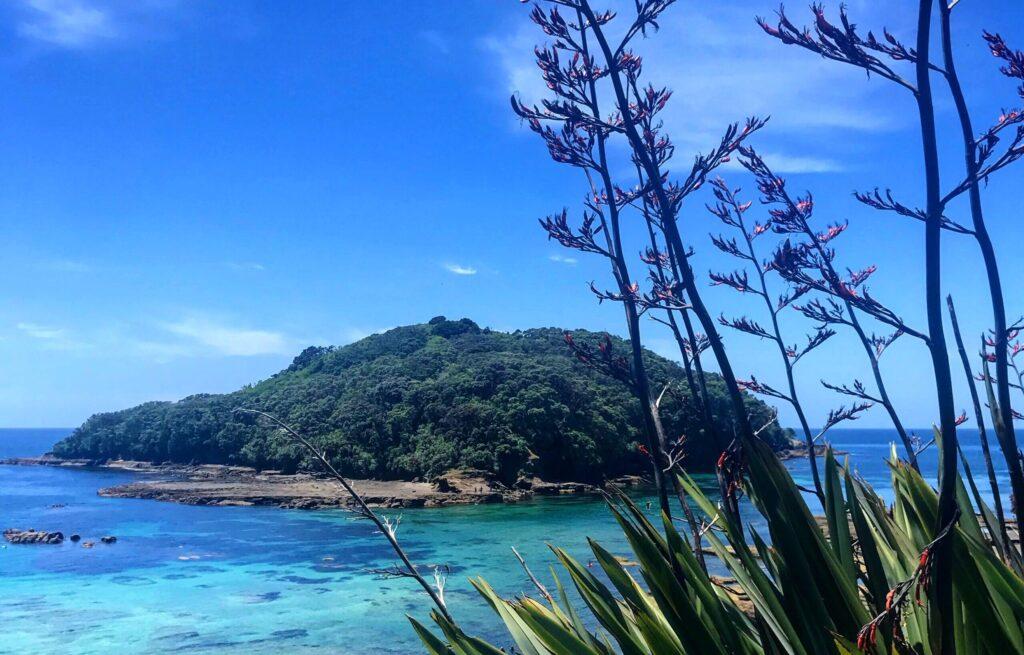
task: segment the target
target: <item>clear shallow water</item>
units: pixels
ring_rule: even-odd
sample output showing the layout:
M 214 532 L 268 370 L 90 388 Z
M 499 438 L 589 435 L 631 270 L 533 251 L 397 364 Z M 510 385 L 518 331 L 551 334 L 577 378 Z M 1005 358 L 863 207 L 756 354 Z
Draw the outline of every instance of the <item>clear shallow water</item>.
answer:
M 133 474 L 0 465 L 0 526 L 76 532 L 89 541 L 113 533 L 119 542 L 84 550 L 80 545 L 4 547 L 0 551 L 0 654 L 33 651 L 49 653 L 276 653 L 281 651 L 349 654 L 421 652 L 405 617 L 406 613 L 427 621 L 428 601 L 410 580 L 381 580 L 365 570 L 391 565 L 394 557 L 368 523 L 350 520 L 345 513 L 280 510 L 275 508 L 196 507 L 141 500 L 99 498 L 95 490 L 134 479 Z M 503 631 L 466 581 L 469 576 L 482 575 L 504 595 L 533 590 L 509 551 L 515 545 L 543 580 L 553 560 L 544 543 L 560 545 L 585 562 L 590 559 L 584 537 L 591 536 L 614 552 L 629 555 L 624 541 L 600 501 L 568 498 L 509 505 L 469 506 L 403 512 L 399 536 L 417 563 L 448 563 L 452 569 L 446 593 L 452 612 L 467 629 L 507 646 Z M 848 451 L 859 472 L 884 495 L 888 489 L 888 430 L 836 430 L 831 434 L 836 447 Z M 69 430 L 0 430 L 0 457 L 39 455 Z M 981 454 L 973 434 L 962 435 L 973 470 L 983 477 Z M 802 460 L 788 463 L 797 480 L 808 485 L 807 464 Z M 935 452 L 931 448 L 921 462 L 926 470 L 935 470 Z

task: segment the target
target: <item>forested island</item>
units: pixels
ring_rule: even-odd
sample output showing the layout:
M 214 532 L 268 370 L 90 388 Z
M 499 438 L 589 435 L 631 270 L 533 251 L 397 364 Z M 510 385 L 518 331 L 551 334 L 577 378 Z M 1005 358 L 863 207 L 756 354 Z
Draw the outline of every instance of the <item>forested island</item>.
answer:
M 509 485 L 522 475 L 553 481 L 598 482 L 618 475 L 647 472 L 648 461 L 639 448 L 639 410 L 635 395 L 624 384 L 579 362 L 566 346 L 564 329 L 543 328 L 507 333 L 479 327 L 473 320 L 437 317 L 426 323 L 395 328 L 342 347 L 308 347 L 284 370 L 263 381 L 228 394 L 197 394 L 175 402 L 151 402 L 121 411 L 96 414 L 53 448 L 56 457 L 182 463 L 226 464 L 289 472 L 314 468 L 303 450 L 252 416 L 236 413 L 237 408 L 256 408 L 277 415 L 323 448 L 339 470 L 352 477 L 385 480 L 429 479 L 455 468 L 481 469 Z M 694 470 L 711 469 L 717 455 L 691 403 L 682 367 L 649 351 L 645 354 L 653 384 L 669 386 L 660 406 L 669 435 L 685 436 L 686 465 Z M 752 396 L 746 399 L 753 421 L 769 425 L 760 435 L 777 449 L 790 446 L 789 433 L 772 420 L 772 409 Z M 719 378 L 710 376 L 709 389 L 718 427 L 724 435 L 733 433 L 727 398 Z M 576 329 L 570 333 L 577 342 L 599 343 L 606 335 Z M 612 336 L 611 347 L 626 352 L 627 343 Z

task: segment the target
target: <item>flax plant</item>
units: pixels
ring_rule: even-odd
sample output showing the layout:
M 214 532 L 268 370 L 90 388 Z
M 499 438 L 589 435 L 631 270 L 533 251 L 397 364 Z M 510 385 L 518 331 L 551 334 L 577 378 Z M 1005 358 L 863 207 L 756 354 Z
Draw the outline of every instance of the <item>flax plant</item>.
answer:
M 1002 284 L 994 247 L 984 216 L 980 183 L 987 181 L 994 174 L 1024 156 L 1024 110 L 1001 111 L 997 121 L 977 138 L 956 67 L 951 32 L 952 6 L 939 2 L 943 64 L 942 75 L 946 82 L 955 105 L 960 125 L 964 152 L 965 179 L 941 199 L 943 208 L 966 191 L 968 196 L 973 228 L 972 232 L 982 256 L 988 281 L 993 318 L 992 332 L 994 337 L 996 402 L 991 409 L 999 417 L 994 423 L 1010 472 L 1012 494 L 1018 511 L 1024 501 L 1024 461 L 1018 448 L 1014 425 L 1014 412 L 1011 402 L 1009 373 L 1011 349 L 1009 342 L 1013 328 L 1008 326 Z M 1019 81 L 1024 80 L 1024 53 L 1010 49 L 1000 35 L 985 32 L 984 37 L 992 54 L 1004 63 L 1001 70 L 1006 76 Z M 1017 87 L 1018 96 L 1024 101 L 1024 82 Z M 996 150 L 1008 134 L 1010 145 Z
M 798 30 L 781 11 L 777 26 L 759 21 L 771 36 L 891 81 L 913 94 L 921 128 L 926 208 L 917 211 L 895 200 L 890 191 L 857 195 L 862 203 L 924 222 L 927 329 L 914 328 L 869 293 L 865 284 L 875 267 L 839 274 L 831 242 L 845 230 L 845 223 L 814 229 L 812 196 L 796 197 L 745 140 L 765 124 L 756 118 L 728 128 L 719 144 L 676 177 L 669 171 L 674 149 L 658 118 L 671 93 L 641 82 L 642 59 L 632 51 L 633 41 L 653 31 L 673 0 L 639 0 L 615 42 L 608 27 L 616 14 L 594 10 L 589 0 L 548 0 L 548 12 L 537 6 L 530 16 L 554 42 L 536 51 L 543 77 L 556 98 L 531 107 L 513 99 L 514 110 L 544 139 L 554 160 L 584 169 L 590 187 L 581 224 L 572 228 L 564 211 L 541 222 L 550 235 L 564 245 L 608 258 L 617 287 L 608 292 L 591 285 L 598 298 L 624 304 L 632 350 L 631 357 L 612 352 L 610 344 L 569 344 L 579 358 L 639 389 L 655 468 L 662 476 L 660 521 L 652 521 L 626 496 L 613 490 L 607 500 L 637 563 L 636 573 L 599 543 L 590 542 L 600 576 L 558 548 L 553 549 L 575 592 L 575 598 L 556 576 L 552 593 L 516 555 L 540 596 L 504 599 L 480 577 L 471 582 L 501 620 L 516 651 L 529 655 L 780 654 L 795 655 L 1024 653 L 1024 581 L 1015 566 L 1005 521 L 986 505 L 967 466 L 959 473 L 956 428 L 967 416 L 955 414 L 940 292 L 940 241 L 944 232 L 977 233 L 944 216 L 931 75 L 949 73 L 929 60 L 933 0 L 919 0 L 916 48 L 907 48 L 887 32 L 885 42 L 861 37 L 842 9 L 839 24 L 830 23 L 821 7 L 814 5 L 815 28 Z M 708 181 L 713 171 L 738 153 L 770 209 L 772 231 L 789 237 L 772 255 L 769 266 L 793 286 L 783 298 L 821 326 L 802 352 L 821 346 L 837 323 L 853 327 L 870 358 L 879 396 L 860 383 L 826 386 L 848 395 L 886 405 L 907 454 L 904 462 L 893 447 L 889 462 L 894 500 L 889 506 L 828 448 L 815 485 L 825 517 L 819 523 L 780 459 L 758 437 L 744 406 L 744 384 L 736 378 L 716 323 L 702 297 L 691 265 L 692 247 L 683 238 L 684 202 Z M 700 327 L 728 390 L 736 418 L 736 431 L 718 461 L 721 501 L 707 497 L 666 450 L 670 443 L 657 428 L 658 399 L 641 382 L 639 318 L 649 311 L 665 323 L 698 373 L 701 347 L 690 316 Z M 940 455 L 939 489 L 934 491 L 918 469 L 915 450 L 886 394 L 877 358 L 901 334 L 916 338 L 927 347 L 936 384 L 939 421 L 934 436 Z M 715 183 L 722 221 L 743 231 L 746 251 L 719 238 L 717 247 L 756 265 L 759 290 L 773 316 L 773 331 L 755 329 L 749 319 L 724 319 L 727 325 L 777 341 L 785 362 L 795 358 L 783 340 L 753 241 L 742 215 L 746 210 L 724 183 Z M 496 655 L 506 650 L 466 634 L 447 613 L 436 607 L 431 616 L 442 635 L 411 619 L 428 652 L 437 655 Z M 644 294 L 631 276 L 623 244 L 623 221 L 639 220 L 650 242 L 640 259 L 647 265 L 652 289 Z M 623 141 L 638 175 L 630 186 L 612 180 L 608 141 Z M 689 537 L 675 526 L 665 499 L 672 483 L 684 505 L 692 498 L 703 518 L 688 517 Z M 985 359 L 982 374 L 1003 454 L 1013 433 L 1000 425 L 1004 413 Z M 710 575 L 698 554 L 704 538 L 732 577 L 731 585 Z M 737 502 L 742 491 L 768 526 L 765 535 L 741 524 Z M 988 41 L 1013 76 L 1018 59 L 1001 41 Z M 870 338 L 859 321 L 863 316 L 895 330 L 889 335 Z M 741 291 L 750 286 L 746 272 L 712 277 Z M 969 193 L 989 168 L 975 168 L 960 193 Z M 972 373 L 949 302 L 966 377 Z M 1007 350 L 1010 332 L 993 335 L 991 347 Z M 902 76 L 886 61 L 912 64 L 913 76 Z M 973 397 L 975 414 L 983 430 L 979 398 Z M 819 296 L 798 306 L 792 302 L 808 293 Z M 787 367 L 790 395 L 796 399 L 791 368 Z M 996 376 L 1009 386 L 1007 369 Z
M 932 365 L 936 389 L 943 448 L 941 455 L 939 510 L 934 529 L 936 535 L 955 519 L 955 480 L 958 444 L 951 373 L 943 322 L 941 279 L 941 239 L 943 230 L 962 228 L 945 216 L 946 203 L 953 197 L 942 193 L 932 74 L 939 70 L 955 88 L 956 78 L 932 62 L 930 56 L 935 0 L 918 0 L 915 46 L 909 49 L 886 29 L 884 41 L 878 41 L 871 31 L 864 38 L 841 7 L 839 23 L 830 22 L 821 4 L 812 6 L 815 21 L 813 30 L 797 28 L 780 9 L 778 25 L 773 26 L 761 20 L 763 30 L 784 43 L 798 46 L 831 60 L 851 65 L 893 83 L 910 92 L 916 106 L 921 137 L 926 207 L 918 211 L 891 200 L 891 192 L 883 199 L 879 192 L 858 196 L 867 204 L 880 209 L 914 217 L 925 222 L 925 295 L 928 324 L 925 338 Z M 953 555 L 945 541 L 937 552 L 939 564 L 935 567 L 936 607 L 931 624 L 941 652 L 952 652 L 955 641 L 951 618 L 954 610 L 954 600 L 948 570 Z M 979 171 L 971 168 L 975 149 L 970 146 L 968 156 L 968 177 L 975 197 Z M 912 64 L 913 77 L 905 76 L 893 67 L 901 61 Z M 938 0 L 946 34 L 948 43 L 948 8 L 943 0 Z M 1006 455 L 1011 462 L 1011 476 L 1016 477 L 1019 466 L 1017 455 Z M 997 429 L 1008 441 L 1013 430 Z M 952 62 L 951 51 L 946 47 L 946 65 Z M 997 337 L 1001 344 L 1006 337 L 1004 329 Z
M 795 301 L 810 291 L 819 280 L 794 285 L 774 299 L 768 288 L 767 273 L 778 270 L 772 261 L 761 261 L 755 248 L 755 240 L 772 230 L 788 232 L 787 228 L 775 228 L 774 216 L 784 216 L 777 211 L 764 223 L 756 222 L 749 226 L 745 217 L 752 203 L 739 201 L 739 189 L 733 189 L 719 177 L 712 182 L 716 204 L 707 206 L 710 212 L 740 235 L 738 240 L 720 235 L 711 237 L 712 242 L 720 251 L 743 262 L 743 267 L 728 273 L 710 273 L 712 284 L 726 286 L 744 294 L 752 294 L 759 297 L 770 320 L 769 327 L 765 328 L 756 320 L 743 316 L 736 318 L 718 317 L 721 324 L 743 333 L 773 342 L 779 353 L 787 381 L 787 391 L 780 390 L 754 377 L 740 382 L 745 389 L 786 402 L 793 407 L 802 430 L 815 492 L 822 503 L 825 499 L 817 463 L 816 442 L 830 429 L 845 420 L 854 420 L 877 400 L 860 395 L 860 399 L 874 401 L 855 403 L 849 408 L 841 407 L 830 412 L 822 429 L 816 435 L 811 429 L 797 391 L 794 369 L 802 358 L 828 341 L 836 332 L 827 321 L 822 321 L 803 346 L 787 343 L 783 336 L 778 316 L 787 308 L 796 307 Z M 807 228 L 806 217 L 801 213 L 800 226 Z M 753 269 L 754 283 L 749 279 Z
M 631 41 L 658 27 L 658 17 L 672 4 L 672 0 L 651 0 L 638 4 L 635 17 L 614 49 L 603 28 L 615 17 L 611 12 L 596 13 L 587 1 L 555 0 L 547 12 L 536 6 L 530 17 L 554 43 L 536 49 L 537 62 L 547 85 L 555 97 L 530 107 L 513 96 L 512 107 L 545 142 L 553 160 L 583 169 L 591 186 L 580 226 L 570 227 L 565 210 L 541 222 L 548 234 L 567 247 L 604 256 L 611 261 L 617 288 L 608 292 L 591 285 L 598 299 L 620 301 L 626 309 L 628 330 L 632 344 L 631 377 L 642 406 L 662 509 L 668 510 L 666 473 L 671 467 L 667 454 L 669 446 L 642 363 L 639 316 L 643 310 L 656 306 L 673 310 L 689 309 L 699 319 L 728 390 L 739 432 L 750 438 L 754 436 L 741 391 L 710 316 L 701 299 L 676 222 L 681 203 L 764 122 L 750 118 L 743 128 L 730 125 L 718 147 L 709 154 L 697 156 L 687 178 L 682 183 L 666 182 L 664 168 L 675 152 L 657 117 L 672 96 L 668 90 L 641 85 L 642 60 L 630 50 Z M 645 203 L 642 219 L 662 234 L 667 244 L 666 261 L 674 279 L 660 289 L 657 299 L 641 297 L 638 283 L 630 277 L 622 247 L 622 214 L 639 201 Z M 641 177 L 634 186 L 614 183 L 609 167 L 608 142 L 612 137 L 625 141 Z M 731 513 L 739 517 L 735 494 L 739 472 L 738 464 L 722 484 Z M 606 109 L 598 99 L 606 92 L 611 97 Z
M 641 348 L 640 315 L 636 297 L 638 288 L 631 275 L 623 250 L 621 205 L 614 200 L 616 189 L 609 164 L 608 141 L 614 132 L 605 120 L 597 83 L 607 74 L 590 55 L 588 41 L 592 36 L 578 7 L 568 21 L 556 10 L 546 13 L 538 7 L 530 14 L 533 21 L 547 34 L 557 39 L 556 46 L 536 49 L 537 64 L 554 99 L 545 101 L 542 107 L 529 107 L 512 97 L 513 110 L 542 138 L 554 160 L 580 169 L 584 173 L 589 187 L 579 228 L 570 227 L 567 209 L 543 219 L 541 225 L 552 239 L 569 248 L 602 256 L 608 261 L 616 286 L 612 292 L 592 288 L 599 299 L 618 301 L 623 307 L 631 349 L 628 365 L 617 376 L 631 387 L 640 402 L 648 451 L 662 511 L 671 514 L 665 471 L 668 467 L 667 442 L 647 376 Z M 587 364 L 599 361 L 576 348 L 577 356 Z M 616 360 L 604 356 L 605 365 L 613 365 Z M 570 348 L 577 345 L 570 340 Z
M 619 556 L 594 541 L 588 542 L 600 575 L 558 547 L 551 547 L 575 595 L 554 575 L 555 594 L 534 578 L 539 594 L 504 599 L 480 577 L 470 581 L 498 616 L 516 652 L 528 655 L 767 655 L 771 654 L 808 655 L 935 655 L 952 652 L 974 655 L 1001 655 L 1024 652 L 1024 581 L 998 558 L 985 537 L 959 476 L 955 522 L 933 536 L 931 526 L 939 512 L 938 496 L 918 473 L 892 453 L 889 460 L 895 499 L 889 507 L 847 466 L 842 466 L 828 449 L 824 459 L 826 531 L 815 520 L 785 468 L 767 446 L 755 441 L 746 445 L 750 496 L 767 523 L 768 535 L 752 532 L 753 551 L 748 547 L 740 525 L 727 516 L 684 474 L 679 480 L 715 527 L 706 534 L 711 547 L 736 581 L 732 586 L 705 574 L 668 517 L 654 523 L 625 495 L 615 494 L 608 499 L 611 512 L 625 534 L 637 568 L 632 572 Z M 957 637 L 957 651 L 948 650 L 928 633 L 930 606 L 923 601 L 934 594 L 933 574 L 944 543 L 953 553 L 951 575 L 958 611 L 949 619 Z M 437 612 L 432 617 L 443 633 L 439 637 L 415 619 L 410 619 L 430 655 L 495 655 L 508 650 L 466 635 Z
M 878 362 L 885 350 L 905 333 L 926 340 L 925 335 L 909 326 L 894 312 L 871 296 L 863 287 L 876 270 L 874 265 L 841 274 L 835 264 L 836 252 L 831 243 L 846 231 L 848 223 L 831 223 L 821 230 L 813 228 L 814 202 L 811 193 L 796 198 L 787 191 L 785 180 L 774 173 L 766 162 L 752 149 L 743 149 L 741 163 L 756 177 L 762 197 L 762 203 L 771 206 L 772 230 L 777 233 L 791 235 L 796 241 L 787 240 L 774 252 L 771 268 L 794 286 L 793 295 L 801 296 L 813 290 L 826 296 L 825 300 L 815 299 L 793 307 L 822 326 L 846 326 L 853 330 L 862 346 L 871 368 L 877 390 L 874 396 L 861 381 L 855 379 L 852 385 L 826 385 L 830 389 L 858 399 L 862 404 L 854 406 L 860 410 L 866 409 L 865 403 L 878 404 L 885 408 L 902 443 L 910 465 L 917 469 L 916 447 L 905 429 L 889 396 Z M 861 313 L 880 321 L 894 331 L 885 335 L 868 334 L 860 318 Z

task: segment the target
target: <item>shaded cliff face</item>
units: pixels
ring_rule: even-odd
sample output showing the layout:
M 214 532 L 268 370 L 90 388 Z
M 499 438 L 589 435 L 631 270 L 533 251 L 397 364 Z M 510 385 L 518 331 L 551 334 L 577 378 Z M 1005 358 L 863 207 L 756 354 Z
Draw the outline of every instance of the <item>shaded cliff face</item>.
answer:
M 384 479 L 430 477 L 452 468 L 469 467 L 491 472 L 508 482 L 527 472 L 549 480 L 594 481 L 620 474 L 645 471 L 645 460 L 637 451 L 639 416 L 638 402 L 622 384 L 580 364 L 566 348 L 562 329 L 546 328 L 504 333 L 481 328 L 468 319 L 451 321 L 439 316 L 428 323 L 396 328 L 340 348 L 308 347 L 284 370 L 266 380 L 229 394 L 191 396 L 177 402 L 151 402 L 121 411 L 94 415 L 53 450 L 60 457 L 235 464 L 290 471 L 306 466 L 305 453 L 253 417 L 232 412 L 238 407 L 257 408 L 273 413 L 316 441 L 343 473 L 356 477 Z M 652 380 L 657 388 L 673 383 L 661 406 L 669 435 L 685 435 L 690 468 L 711 468 L 717 455 L 690 403 L 684 375 L 679 365 L 647 352 Z M 718 423 L 725 434 L 732 433 L 727 399 L 720 379 L 709 380 Z M 765 404 L 747 399 L 757 425 L 767 422 L 772 412 Z M 775 424 L 761 435 L 780 448 L 786 441 L 786 433 Z M 604 336 L 581 330 L 572 333 L 577 341 L 596 341 Z M 613 338 L 613 346 L 626 351 L 626 342 Z

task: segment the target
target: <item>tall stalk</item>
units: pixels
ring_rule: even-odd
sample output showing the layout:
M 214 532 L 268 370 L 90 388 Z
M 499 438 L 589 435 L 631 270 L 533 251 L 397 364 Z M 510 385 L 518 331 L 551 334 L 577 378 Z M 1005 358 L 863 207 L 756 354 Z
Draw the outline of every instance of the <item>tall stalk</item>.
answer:
M 684 307 L 677 308 L 664 307 L 665 319 L 653 318 L 668 327 L 672 334 L 683 362 L 691 399 L 704 421 L 705 427 L 719 451 L 723 451 L 727 445 L 721 442 L 711 409 L 704 372 L 700 360 L 700 348 Z M 651 267 L 651 274 L 663 288 L 670 284 L 670 276 L 666 273 L 664 261 L 655 229 L 656 220 L 652 213 L 648 197 L 644 194 L 640 207 L 648 235 L 650 247 L 646 261 Z M 687 337 L 682 334 L 675 315 L 678 311 L 683 317 L 687 332 Z M 643 172 L 637 166 L 637 173 L 642 185 Z
M 712 181 L 720 204 L 708 209 L 726 224 L 734 226 L 741 235 L 745 246 L 745 254 L 734 248 L 735 241 L 727 243 L 719 240 L 729 252 L 750 262 L 757 278 L 758 286 L 754 291 L 763 301 L 771 321 L 771 332 L 766 334 L 760 325 L 748 323 L 743 319 L 731 322 L 723 317 L 718 320 L 723 323 L 760 337 L 767 336 L 775 344 L 784 367 L 788 388 L 788 395 L 771 393 L 791 404 L 797 415 L 808 451 L 807 455 L 815 492 L 820 502 L 824 504 L 825 496 L 820 476 L 815 449 L 815 437 L 808 422 L 797 392 L 794 374 L 794 366 L 796 359 L 832 336 L 834 332 L 823 327 L 809 343 L 807 349 L 800 353 L 790 353 L 782 336 L 778 315 L 783 305 L 776 305 L 769 294 L 765 272 L 754 246 L 754 237 L 761 232 L 751 232 L 747 228 L 744 216 L 747 207 L 737 201 L 735 193 L 720 179 Z M 738 279 L 735 274 L 713 277 L 714 281 L 732 286 L 743 292 L 747 291 L 747 275 L 745 270 Z
M 639 315 L 632 291 L 629 270 L 622 251 L 620 216 L 615 201 L 611 200 L 607 205 L 608 220 L 605 234 L 608 239 L 613 269 L 625 314 L 630 344 L 635 391 L 640 403 L 645 432 L 652 457 L 654 480 L 657 486 L 660 508 L 670 518 L 672 514 L 668 498 L 668 486 L 665 480 L 665 471 L 668 467 L 667 442 L 651 390 L 643 355 Z M 605 192 L 609 198 L 614 198 L 615 189 L 608 170 L 605 134 L 599 133 L 597 137 L 598 151 L 598 170 Z M 596 117 L 600 117 L 595 87 L 591 82 L 591 109 Z
M 958 115 L 963 145 L 968 197 L 973 226 L 973 234 L 981 252 L 985 267 L 992 310 L 995 359 L 995 383 L 998 406 L 991 409 L 1000 413 L 1002 429 L 997 435 L 1008 466 L 1015 511 L 1019 519 L 1024 509 L 1024 471 L 1016 439 L 1010 389 L 1008 357 L 1008 341 L 1009 335 L 1001 280 L 993 244 L 984 218 L 978 174 L 979 168 L 974 129 L 956 67 L 951 34 L 951 7 L 944 2 L 939 2 L 944 73 Z
M 607 144 L 610 132 L 603 120 L 595 81 L 602 73 L 594 67 L 588 44 L 588 28 L 577 15 L 577 24 L 568 23 L 555 8 L 548 13 L 535 6 L 531 17 L 546 34 L 559 34 L 560 39 L 554 47 L 535 49 L 537 62 L 545 81 L 556 99 L 543 102 L 545 109 L 526 107 L 513 96 L 512 107 L 545 142 L 553 160 L 582 169 L 589 185 L 583 226 L 576 232 L 567 225 L 566 212 L 540 221 L 548 234 L 565 246 L 585 252 L 600 254 L 608 260 L 616 285 L 615 293 L 596 292 L 601 300 L 608 299 L 622 303 L 630 347 L 629 363 L 612 361 L 610 353 L 606 351 L 608 371 L 630 386 L 640 404 L 643 434 L 653 471 L 661 512 L 672 517 L 665 472 L 669 465 L 664 432 L 651 390 L 643 354 L 636 290 L 623 252 L 620 209 L 609 167 Z M 572 56 L 571 62 L 565 66 L 558 55 L 567 50 Z M 543 123 L 553 121 L 561 124 L 561 130 L 557 132 Z M 593 360 L 577 349 L 577 354 L 582 360 L 596 364 Z M 551 106 L 566 109 L 561 115 L 550 111 Z
M 609 199 L 607 204 L 610 230 L 604 231 L 610 240 L 613 265 L 627 319 L 630 341 L 635 390 L 640 402 L 654 466 L 654 478 L 657 486 L 661 511 L 671 521 L 672 513 L 668 497 L 668 484 L 665 479 L 668 475 L 694 541 L 694 551 L 701 567 L 706 569 L 701 543 L 700 529 L 673 470 L 673 464 L 668 455 L 668 441 L 660 417 L 660 401 L 653 397 L 643 356 L 638 309 L 622 247 L 620 211 L 615 199 L 616 189 L 610 174 L 607 152 L 607 135 L 600 129 L 596 135 L 598 156 L 596 169 L 601 179 L 605 196 Z M 589 107 L 595 120 L 602 119 L 595 79 L 590 76 L 587 86 Z M 581 49 L 589 59 L 587 32 L 581 11 L 577 9 Z M 673 562 L 673 568 L 680 575 L 677 564 Z
M 877 354 L 861 323 L 853 304 L 848 298 L 843 299 L 849 320 L 849 324 L 855 332 L 868 359 L 878 394 L 878 399 L 887 413 L 903 445 L 909 463 L 915 470 L 919 470 L 919 466 L 916 449 L 911 438 L 905 428 L 888 393 L 881 371 Z M 832 275 L 838 278 L 838 274 L 825 254 L 824 246 L 820 242 L 816 233 L 808 227 L 807 234 L 812 244 L 823 260 L 827 262 Z
M 631 153 L 645 176 L 659 225 L 666 239 L 667 253 L 672 264 L 673 275 L 681 282 L 688 304 L 704 330 L 730 397 L 739 438 L 736 452 L 741 453 L 742 442 L 756 438 L 749 419 L 741 391 L 713 319 L 702 299 L 691 267 L 688 260 L 689 255 L 678 230 L 676 203 L 670 198 L 663 173 L 651 150 L 655 146 L 649 145 L 641 135 L 627 89 L 624 83 L 620 59 L 621 49 L 613 51 L 601 26 L 608 20 L 605 16 L 598 18 L 587 0 L 579 0 L 578 5 L 599 46 L 614 94 L 617 113 L 621 121 L 620 129 L 629 142 Z M 719 461 L 719 468 L 730 466 L 732 479 L 728 484 L 723 503 L 727 512 L 736 521 L 740 520 L 739 507 L 735 492 L 738 486 L 742 457 L 737 461 L 726 450 Z M 731 140 L 729 146 L 734 149 L 750 131 L 749 125 L 739 139 Z M 699 172 L 705 176 L 710 166 Z
M 1002 542 L 1012 549 L 1012 543 L 1009 539 L 999 486 L 993 464 L 979 395 L 976 387 L 973 373 L 969 358 L 964 345 L 952 297 L 947 294 L 947 307 L 956 343 L 970 393 L 988 478 L 994 501 L 994 508 L 998 526 L 990 526 L 990 530 L 998 530 L 1002 536 Z
M 876 385 L 878 397 L 846 389 L 842 392 L 883 405 L 904 447 L 908 461 L 915 470 L 919 470 L 916 450 L 898 415 L 887 391 L 879 365 L 879 356 L 872 339 L 867 335 L 858 315 L 858 308 L 849 289 L 863 283 L 868 278 L 864 275 L 859 283 L 845 283 L 833 263 L 833 253 L 828 247 L 828 242 L 842 231 L 838 225 L 822 234 L 815 230 L 809 220 L 814 208 L 809 195 L 805 199 L 793 198 L 787 190 L 783 179 L 777 176 L 760 156 L 751 148 L 741 148 L 742 164 L 758 177 L 764 203 L 781 205 L 782 209 L 773 213 L 773 229 L 787 233 L 800 234 L 807 242 L 794 248 L 788 248 L 788 242 L 776 253 L 775 268 L 788 281 L 829 295 L 841 304 L 841 310 L 833 311 L 811 311 L 809 306 L 802 307 L 804 314 L 826 323 L 843 324 L 854 330 L 869 362 Z M 891 324 L 899 330 L 910 332 L 921 338 L 925 336 L 906 327 L 898 317 Z M 798 257 L 791 263 L 779 254 L 803 252 L 811 257 Z M 804 269 L 809 266 L 814 268 L 815 275 L 808 275 Z M 883 316 L 887 317 L 896 315 L 887 311 Z
M 397 523 L 379 515 L 373 510 L 345 477 L 333 466 L 325 453 L 319 449 L 305 437 L 276 416 L 261 410 L 245 408 L 236 408 L 234 412 L 265 418 L 285 432 L 289 438 L 309 452 L 323 471 L 340 484 L 353 501 L 352 511 L 357 518 L 371 521 L 387 541 L 402 563 L 402 568 L 381 572 L 391 576 L 413 578 L 429 597 L 433 603 L 437 612 L 449 623 L 455 627 L 455 621 L 449 611 L 443 597 L 444 581 L 435 567 L 435 584 L 431 585 L 412 561 L 397 539 Z
M 704 303 L 696 283 L 686 250 L 676 224 L 677 212 L 666 190 L 662 173 L 649 154 L 647 147 L 637 129 L 626 90 L 619 75 L 619 62 L 612 50 L 601 26 L 587 0 L 580 0 L 580 8 L 593 30 L 596 39 L 601 49 L 614 91 L 618 110 L 621 114 L 623 129 L 629 141 L 633 153 L 644 172 L 651 187 L 657 204 L 659 218 L 667 240 L 670 255 L 678 268 L 679 278 L 683 285 L 691 307 L 706 334 L 729 393 L 740 434 L 752 440 L 754 435 L 746 410 L 743 397 L 721 339 L 717 332 L 715 322 Z
M 925 248 L 926 270 L 926 302 L 929 342 L 937 395 L 941 435 L 938 510 L 934 532 L 939 536 L 957 517 L 956 492 L 957 450 L 956 419 L 950 369 L 944 332 L 941 289 L 941 237 L 943 214 L 935 117 L 929 65 L 933 0 L 919 0 L 915 67 L 917 105 L 921 130 L 926 192 Z M 939 655 L 955 653 L 952 575 L 952 540 L 942 540 L 936 547 L 933 580 L 935 595 L 934 611 L 930 615 L 930 628 Z

